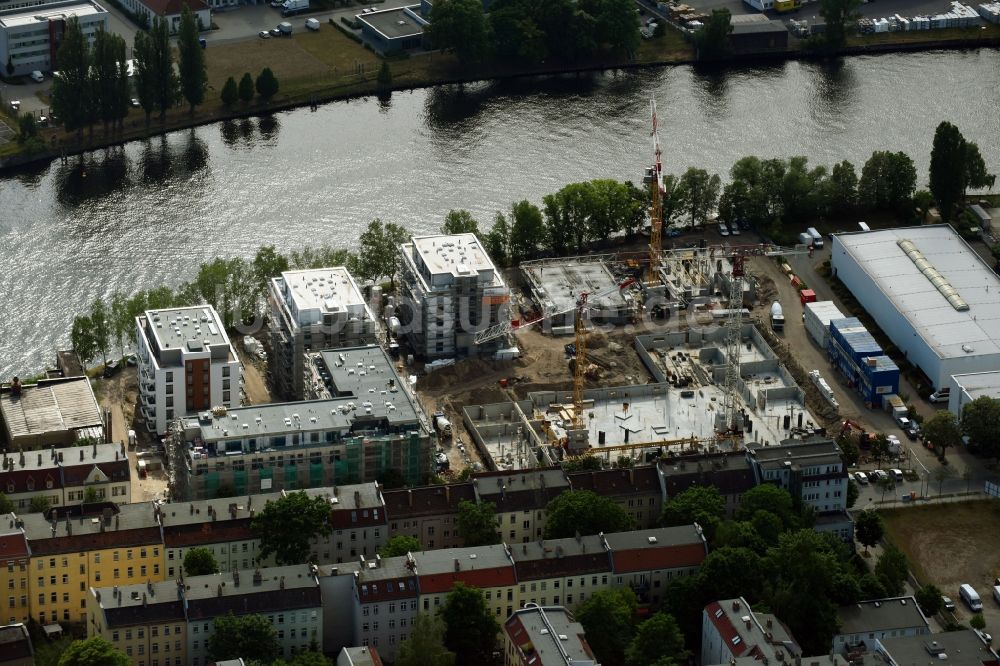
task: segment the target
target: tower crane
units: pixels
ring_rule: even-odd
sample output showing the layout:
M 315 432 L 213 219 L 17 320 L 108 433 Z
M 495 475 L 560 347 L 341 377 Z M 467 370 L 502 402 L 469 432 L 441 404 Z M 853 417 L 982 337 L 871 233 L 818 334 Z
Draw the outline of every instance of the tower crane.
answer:
M 662 153 L 659 141 L 657 116 L 655 99 L 650 99 L 654 156 L 654 165 L 646 170 L 644 181 L 649 185 L 651 198 L 650 217 L 651 224 L 650 231 L 649 258 L 646 276 L 646 284 L 653 284 L 657 282 L 660 263 L 662 244 L 662 202 L 665 192 L 661 159 Z

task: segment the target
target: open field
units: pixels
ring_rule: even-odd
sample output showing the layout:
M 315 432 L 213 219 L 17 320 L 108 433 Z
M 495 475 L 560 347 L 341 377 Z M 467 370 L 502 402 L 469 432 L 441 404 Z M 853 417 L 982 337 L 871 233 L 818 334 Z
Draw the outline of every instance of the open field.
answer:
M 1000 572 L 1000 503 L 993 501 L 973 501 L 973 502 L 937 504 L 880 512 L 885 523 L 887 538 L 904 552 L 914 573 L 922 584 L 933 583 L 955 600 L 957 614 L 960 620 L 967 621 L 970 615 L 968 609 L 959 600 L 958 587 L 966 582 L 976 588 L 982 598 L 989 629 L 1000 627 L 1000 610 L 992 598 L 991 589 L 993 580 Z

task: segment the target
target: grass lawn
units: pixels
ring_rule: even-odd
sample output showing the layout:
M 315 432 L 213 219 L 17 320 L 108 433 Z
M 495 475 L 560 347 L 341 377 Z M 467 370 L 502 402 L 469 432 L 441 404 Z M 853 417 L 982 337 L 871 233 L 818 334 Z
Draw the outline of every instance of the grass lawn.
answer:
M 937 504 L 880 512 L 885 524 L 887 538 L 904 552 L 914 573 L 922 584 L 933 583 L 956 599 L 958 585 L 967 582 L 981 590 L 988 589 L 995 577 L 1000 574 L 1000 501 L 973 501 L 971 502 Z

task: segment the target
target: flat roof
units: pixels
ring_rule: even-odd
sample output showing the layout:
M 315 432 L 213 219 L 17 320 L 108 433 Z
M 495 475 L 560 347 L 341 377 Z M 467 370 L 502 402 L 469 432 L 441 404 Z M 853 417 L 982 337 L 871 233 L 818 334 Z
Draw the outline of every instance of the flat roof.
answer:
M 107 15 L 107 10 L 95 2 L 68 2 L 55 5 L 40 5 L 9 10 L 0 12 L 0 26 L 7 27 L 25 26 L 37 23 L 46 23 L 51 20 L 64 20 L 74 16 L 83 19 L 89 16 L 95 16 L 101 14 Z
M 89 445 L 53 449 L 42 449 L 20 453 L 16 452 L 6 452 L 2 454 L 2 458 L 10 461 L 10 468 L 0 470 L 0 477 L 11 472 L 48 470 L 60 467 L 66 468 L 99 464 L 122 461 L 127 461 L 127 456 L 123 445 L 119 443 Z M 60 462 L 58 455 L 64 456 Z
M 364 14 L 357 14 L 355 18 L 369 25 L 381 34 L 390 39 L 396 39 L 405 37 L 421 35 L 424 29 L 422 25 L 406 12 L 407 7 L 401 7 Z M 419 4 L 412 7 L 419 8 Z
M 495 267 L 491 259 L 475 234 L 467 233 L 449 235 L 445 234 L 413 236 L 411 244 L 424 263 L 431 275 L 448 274 L 458 277 L 466 277 L 474 273 L 495 272 Z
M 619 283 L 604 261 L 567 260 L 556 262 L 538 262 L 521 266 L 522 270 L 532 282 L 535 299 L 540 303 L 544 312 L 559 313 L 573 310 L 581 293 L 597 294 L 610 291 L 611 293 L 599 299 L 588 302 L 592 316 L 607 311 L 627 307 L 627 301 L 622 291 L 612 291 Z
M 152 332 L 160 349 L 175 349 L 182 348 L 186 352 L 197 352 L 208 351 L 207 347 L 223 344 L 229 345 L 230 341 L 218 313 L 210 304 L 197 306 L 146 311 L 145 315 L 148 323 L 147 329 Z
M 948 225 L 932 225 L 833 235 L 834 244 L 842 247 L 867 275 L 875 287 L 889 298 L 915 331 L 941 358 L 962 357 L 1000 353 L 1000 279 L 973 249 Z M 926 275 L 931 268 L 944 278 L 968 306 L 967 310 L 957 310 Z M 899 243 L 908 240 L 928 265 L 923 271 Z
M 934 662 L 946 663 L 952 666 L 981 666 L 985 663 L 996 663 L 997 655 L 973 629 L 907 637 L 885 638 L 879 640 L 883 648 L 898 666 L 922 666 Z M 936 656 L 940 654 L 946 655 L 946 661 Z
M 0 413 L 12 438 L 18 437 L 103 426 L 102 414 L 90 384 L 90 380 L 85 377 L 22 386 L 21 396 L 15 396 L 7 389 L 0 396 Z
M 1000 371 L 989 371 L 991 372 L 971 373 L 952 375 L 960 390 L 969 394 L 972 400 L 984 396 L 996 399 L 1000 399 Z
M 906 629 L 916 627 L 928 628 L 928 621 L 919 609 L 913 596 L 899 597 L 864 601 L 851 605 L 840 607 L 837 612 L 841 626 L 837 633 L 844 635 Z
M 283 272 L 280 277 L 274 279 L 294 319 L 300 324 L 321 323 L 323 314 L 335 314 L 361 317 L 365 314 L 366 304 L 362 293 L 355 280 L 344 267 L 325 268 Z
M 748 451 L 763 469 L 776 469 L 782 467 L 787 460 L 796 465 L 810 464 L 815 465 L 842 463 L 842 457 L 838 446 L 831 440 L 815 442 L 799 442 L 783 443 L 779 445 L 765 446 L 752 442 L 747 444 Z
M 588 664 L 596 664 L 596 658 L 586 640 L 584 627 L 564 607 L 527 607 L 518 610 L 505 622 L 504 629 L 518 647 L 528 659 L 528 663 L 538 666 L 563 666 L 577 663 Z
M 416 574 L 422 576 L 463 571 L 513 567 L 513 563 L 507 553 L 506 547 L 502 544 L 456 549 L 426 550 L 412 554 L 416 564 Z M 458 559 L 458 569 L 454 562 Z

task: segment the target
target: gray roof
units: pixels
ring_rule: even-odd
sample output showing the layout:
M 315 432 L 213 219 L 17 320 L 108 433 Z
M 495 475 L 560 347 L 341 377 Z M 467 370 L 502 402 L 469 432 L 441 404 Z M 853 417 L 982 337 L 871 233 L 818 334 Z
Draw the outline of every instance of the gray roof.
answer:
M 490 498 L 501 494 L 501 490 L 506 494 L 521 492 L 528 492 L 545 489 L 549 490 L 562 488 L 569 489 L 571 484 L 564 471 L 558 468 L 538 471 L 517 471 L 495 474 L 480 474 L 475 477 L 477 492 L 481 497 Z
M 343 266 L 315 269 L 283 272 L 280 277 L 272 279 L 292 317 L 293 322 L 298 325 L 305 325 L 322 323 L 323 315 L 329 314 L 362 318 L 369 314 L 363 295 L 355 280 Z
M 0 396 L 0 413 L 12 437 L 16 437 L 102 426 L 103 422 L 100 408 L 87 378 L 81 377 L 23 386 L 21 395 L 16 397 L 6 389 Z
M 911 628 L 928 628 L 928 622 L 920 610 L 913 596 L 864 601 L 853 605 L 843 606 L 838 609 L 838 615 L 841 625 L 839 634 L 848 635 Z
M 883 648 L 891 657 L 896 666 L 925 666 L 939 661 L 937 654 L 942 653 L 947 655 L 946 661 L 939 660 L 952 666 L 981 666 L 985 662 L 997 661 L 997 655 L 980 637 L 973 629 L 918 636 L 880 639 Z
M 357 19 L 368 24 L 380 33 L 390 39 L 421 35 L 424 27 L 401 7 L 400 8 L 378 11 L 373 13 L 356 15 Z
M 494 545 L 463 548 L 456 551 L 451 549 L 423 551 L 413 554 L 418 574 L 423 575 L 454 572 L 456 555 L 462 571 L 503 567 L 511 567 L 512 563 L 503 544 Z
M 474 273 L 484 273 L 491 274 L 495 272 L 495 267 L 490 257 L 475 234 L 467 233 L 449 235 L 441 234 L 412 237 L 411 245 L 424 262 L 432 276 L 444 273 L 456 276 L 464 276 Z M 370 22 L 381 14 L 377 12 L 366 17 Z
M 661 548 L 665 545 L 680 545 L 698 543 L 702 543 L 702 533 L 693 525 L 678 526 L 604 534 L 604 538 L 612 551 L 642 549 Z
M 989 372 L 967 373 L 952 376 L 959 388 L 969 394 L 970 398 L 974 400 L 979 397 L 985 396 L 1000 400 L 1000 371 L 993 371 Z
M 53 523 L 46 519 L 45 514 L 39 513 L 17 514 L 23 523 L 25 534 L 30 543 L 48 539 L 62 539 L 68 535 L 75 536 L 119 532 L 154 527 L 158 525 L 152 503 L 120 504 L 118 514 L 110 514 L 110 520 L 105 522 L 102 530 L 102 516 L 83 516 L 61 519 Z M 56 529 L 54 536 L 52 529 L 54 524 Z
M 198 352 L 207 351 L 206 347 L 224 344 L 228 345 L 230 341 L 218 314 L 211 305 L 199 305 L 190 307 L 150 310 L 144 313 L 149 323 L 148 330 L 152 332 L 160 349 L 168 348 L 173 349 L 182 348 L 187 352 Z
M 232 573 L 223 573 L 185 578 L 185 597 L 190 601 L 215 598 L 219 597 L 219 586 L 222 585 L 222 597 L 236 597 L 246 594 L 253 594 L 283 590 L 310 589 L 319 585 L 306 564 L 288 566 L 263 568 L 258 570 L 249 569 L 238 571 L 239 584 L 236 584 L 236 576 Z M 260 584 L 254 581 L 254 576 L 258 571 L 261 576 Z
M 54 449 L 55 459 L 51 449 L 31 451 L 20 453 L 6 453 L 1 456 L 10 462 L 10 472 L 18 471 L 51 470 L 60 467 L 69 467 L 88 466 L 125 460 L 126 455 L 122 444 L 102 444 Z M 62 454 L 62 461 L 57 457 Z M 0 478 L 4 472 L 0 470 Z
M 587 643 L 583 626 L 564 607 L 528 607 L 516 611 L 505 623 L 504 629 L 516 646 L 525 646 L 529 640 L 537 659 L 529 662 L 537 666 L 562 666 L 577 663 L 597 664 L 595 656 Z M 522 629 L 525 635 L 520 636 Z
M 805 443 L 798 442 L 792 443 L 785 443 L 775 446 L 765 446 L 759 443 L 747 443 L 747 449 L 749 455 L 758 462 L 762 468 L 771 469 L 782 467 L 787 460 L 798 466 L 805 465 L 837 464 L 842 462 L 840 451 L 835 442 L 831 440 Z
M 732 24 L 732 35 L 764 33 L 766 34 L 777 33 L 787 33 L 787 29 L 784 24 L 779 21 L 770 20 L 766 22 L 740 22 Z

